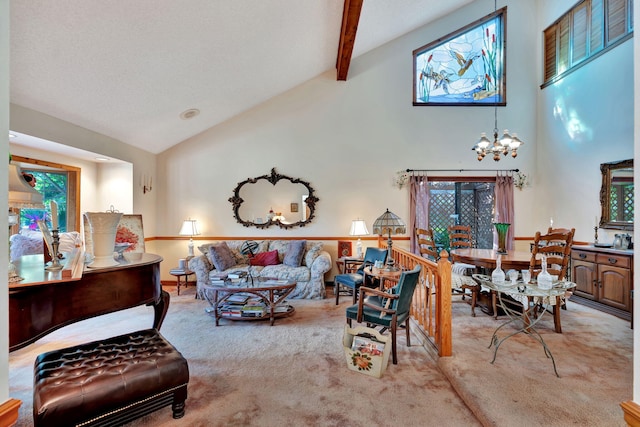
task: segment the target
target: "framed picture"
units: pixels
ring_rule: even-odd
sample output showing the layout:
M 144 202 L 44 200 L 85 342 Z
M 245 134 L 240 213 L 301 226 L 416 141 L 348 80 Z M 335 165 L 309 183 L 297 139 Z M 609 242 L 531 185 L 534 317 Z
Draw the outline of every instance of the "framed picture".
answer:
M 413 51 L 413 106 L 489 106 L 506 105 L 506 60 L 504 47 L 506 43 L 506 6 L 458 30 Z
M 298 212 L 299 208 L 298 210 L 298 203 L 291 203 L 290 207 L 290 211 L 293 212 L 291 213 Z
M 352 242 L 350 241 L 338 241 L 338 256 L 341 257 L 345 256 L 348 257 L 352 255 Z

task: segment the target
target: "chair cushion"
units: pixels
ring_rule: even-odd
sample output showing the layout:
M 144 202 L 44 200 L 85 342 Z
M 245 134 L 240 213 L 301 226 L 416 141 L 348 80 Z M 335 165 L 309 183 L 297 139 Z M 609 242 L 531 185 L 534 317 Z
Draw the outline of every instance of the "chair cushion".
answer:
M 340 274 L 335 276 L 334 282 L 354 289 L 362 285 L 363 281 L 363 275 L 355 273 L 351 273 L 349 274 Z

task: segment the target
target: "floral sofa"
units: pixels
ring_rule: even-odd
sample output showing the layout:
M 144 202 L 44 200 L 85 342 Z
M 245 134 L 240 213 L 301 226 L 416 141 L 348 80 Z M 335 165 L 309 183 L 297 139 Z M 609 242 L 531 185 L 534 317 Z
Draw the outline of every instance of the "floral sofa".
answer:
M 203 285 L 210 283 L 211 278 L 237 270 L 244 271 L 250 271 L 254 277 L 264 277 L 296 280 L 297 286 L 288 297 L 302 299 L 321 299 L 325 297 L 324 274 L 331 270 L 331 258 L 328 252 L 324 251 L 322 243 L 302 240 L 270 240 L 258 241 L 251 257 L 242 253 L 244 241 L 240 240 L 231 240 L 204 244 L 198 247 L 202 255 L 191 258 L 188 263 L 189 270 L 195 272 L 197 279 L 197 296 L 202 297 Z

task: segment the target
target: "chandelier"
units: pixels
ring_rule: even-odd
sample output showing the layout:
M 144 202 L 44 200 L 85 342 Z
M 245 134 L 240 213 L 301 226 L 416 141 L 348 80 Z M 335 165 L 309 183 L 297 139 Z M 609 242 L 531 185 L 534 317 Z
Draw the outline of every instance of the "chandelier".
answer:
M 476 152 L 478 161 L 482 161 L 487 154 L 492 155 L 495 162 L 500 161 L 502 155 L 506 156 L 510 151 L 513 158 L 517 157 L 517 150 L 525 143 L 518 138 L 516 133 L 510 134 L 506 128 L 504 131 L 502 137 L 498 139 L 497 115 L 498 105 L 498 95 L 496 94 L 494 106 L 494 118 L 493 143 L 488 139 L 486 133 L 482 132 L 480 138 L 473 147 L 472 150 Z M 494 61 L 493 68 L 497 71 L 497 55 L 494 55 Z M 494 0 L 494 13 L 497 9 L 497 1 Z M 502 40 L 502 49 L 504 49 L 504 37 Z M 496 88 L 498 87 L 496 80 Z
M 493 135 L 493 143 L 489 140 L 484 132 L 481 134 L 480 138 L 472 149 L 472 150 L 476 152 L 478 161 L 482 161 L 487 154 L 492 154 L 494 162 L 500 161 L 501 157 L 501 154 L 505 156 L 510 152 L 512 157 L 516 158 L 518 148 L 525 143 L 518 138 L 516 132 L 511 135 L 507 129 L 504 130 L 502 138 L 498 139 L 497 119 L 496 117 Z

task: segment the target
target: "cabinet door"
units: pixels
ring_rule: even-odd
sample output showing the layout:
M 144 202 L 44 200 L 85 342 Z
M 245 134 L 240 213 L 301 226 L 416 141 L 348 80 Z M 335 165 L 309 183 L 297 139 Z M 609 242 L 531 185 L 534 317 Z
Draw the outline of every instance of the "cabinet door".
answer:
M 599 300 L 603 303 L 627 311 L 631 311 L 630 284 L 630 270 L 622 268 L 603 265 L 599 265 Z
M 574 291 L 576 295 L 593 300 L 598 300 L 598 286 L 597 279 L 596 264 L 592 262 L 581 261 L 576 259 L 572 259 L 572 279 L 577 285 Z

